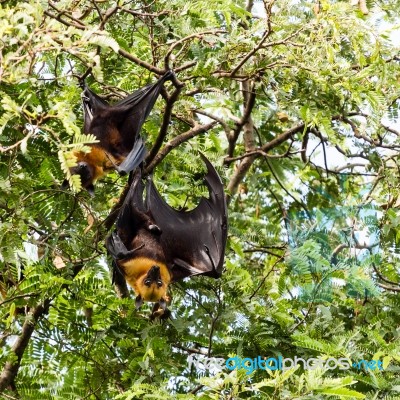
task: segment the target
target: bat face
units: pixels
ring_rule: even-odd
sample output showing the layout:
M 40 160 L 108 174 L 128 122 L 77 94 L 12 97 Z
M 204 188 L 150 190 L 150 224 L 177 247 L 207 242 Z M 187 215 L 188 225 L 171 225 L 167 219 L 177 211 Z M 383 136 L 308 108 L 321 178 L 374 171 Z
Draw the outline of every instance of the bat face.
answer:
M 166 295 L 167 286 L 161 278 L 160 267 L 156 265 L 153 265 L 146 275 L 138 282 L 138 285 L 141 290 L 140 295 L 145 301 L 156 302 L 160 300 Z
M 71 174 L 74 175 L 79 175 L 81 180 L 82 187 L 86 188 L 86 189 L 93 183 L 95 174 L 94 167 L 88 163 L 84 161 L 79 161 L 76 167 L 71 168 Z
M 136 295 L 140 297 L 141 301 L 156 302 L 166 298 L 168 288 L 171 278 L 169 271 L 165 264 L 150 258 L 144 257 L 136 257 L 125 261 L 120 261 L 119 264 L 123 271 L 128 284 L 134 289 Z
M 70 168 L 70 171 L 72 175 L 76 174 L 80 176 L 82 187 L 89 191 L 94 190 L 94 183 L 100 178 L 113 169 L 118 160 L 105 152 L 99 145 L 91 145 L 89 153 L 81 152 L 74 152 L 74 154 L 77 159 L 77 166 Z

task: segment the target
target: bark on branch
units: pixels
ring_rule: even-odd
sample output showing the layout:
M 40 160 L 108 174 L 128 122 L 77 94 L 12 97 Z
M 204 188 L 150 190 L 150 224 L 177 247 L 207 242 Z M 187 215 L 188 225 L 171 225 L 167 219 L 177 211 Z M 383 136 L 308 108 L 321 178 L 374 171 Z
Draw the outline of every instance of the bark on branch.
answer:
M 157 154 L 160 149 L 167 134 L 167 132 L 171 119 L 172 112 L 174 104 L 178 99 L 180 93 L 182 89 L 182 86 L 178 86 L 172 94 L 167 101 L 167 104 L 164 112 L 163 121 L 157 138 L 146 159 L 146 164 L 150 164 Z
M 274 148 L 278 146 L 289 139 L 295 134 L 301 132 L 305 129 L 305 123 L 301 123 L 279 135 L 276 138 L 265 144 L 260 148 L 258 152 L 254 152 L 254 150 L 249 150 L 249 156 L 242 160 L 237 169 L 233 175 L 228 185 L 228 191 L 231 196 L 237 189 L 240 183 L 243 179 L 247 173 L 255 159 L 261 157 L 263 153 L 265 153 Z
M 254 124 L 251 116 L 251 112 L 254 106 L 255 101 L 254 84 L 250 84 L 248 81 L 242 82 L 242 89 L 246 107 L 243 117 L 244 139 L 245 150 L 250 153 L 255 151 L 256 146 L 254 134 Z M 241 161 L 238 166 L 227 187 L 229 194 L 232 194 L 237 188 L 239 184 L 247 173 L 254 161 L 258 155 L 256 152 Z M 230 202 L 230 196 L 228 196 L 227 201 Z
M 34 331 L 36 325 L 40 318 L 48 313 L 50 303 L 50 299 L 46 299 L 43 304 L 41 304 L 32 309 L 26 318 L 22 328 L 21 333 L 12 347 L 12 351 L 15 355 L 16 359 L 6 362 L 0 377 L 0 393 L 10 386 L 14 386 L 14 382 L 18 372 L 24 352 Z
M 196 136 L 206 132 L 218 124 L 218 122 L 214 121 L 207 124 L 202 125 L 198 125 L 188 131 L 177 136 L 167 143 L 158 153 L 154 158 L 150 164 L 145 168 L 145 175 L 150 174 L 157 165 L 168 155 L 170 151 L 177 147 L 181 144 Z
M 234 150 L 240 133 L 242 129 L 249 120 L 251 116 L 252 111 L 254 107 L 256 98 L 255 86 L 253 81 L 250 85 L 248 81 L 242 81 L 242 90 L 244 99 L 245 107 L 242 118 L 236 124 L 235 128 L 228 139 L 229 143 L 228 153 L 229 157 L 233 157 Z

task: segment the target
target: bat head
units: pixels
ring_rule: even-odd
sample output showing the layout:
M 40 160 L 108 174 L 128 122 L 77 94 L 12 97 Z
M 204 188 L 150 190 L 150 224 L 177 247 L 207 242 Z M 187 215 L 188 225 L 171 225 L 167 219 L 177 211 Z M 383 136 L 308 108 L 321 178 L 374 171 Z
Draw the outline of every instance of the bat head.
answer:
M 76 166 L 71 168 L 70 170 L 72 175 L 76 174 L 80 176 L 82 187 L 86 189 L 89 193 L 89 194 L 94 195 L 94 187 L 93 183 L 95 176 L 94 167 L 87 162 L 83 161 L 79 161 Z
M 168 286 L 168 282 L 165 282 L 162 277 L 161 274 L 160 266 L 154 265 L 148 270 L 147 274 L 143 275 L 139 280 L 137 287 L 141 298 L 145 301 L 156 302 L 163 298 L 166 294 Z

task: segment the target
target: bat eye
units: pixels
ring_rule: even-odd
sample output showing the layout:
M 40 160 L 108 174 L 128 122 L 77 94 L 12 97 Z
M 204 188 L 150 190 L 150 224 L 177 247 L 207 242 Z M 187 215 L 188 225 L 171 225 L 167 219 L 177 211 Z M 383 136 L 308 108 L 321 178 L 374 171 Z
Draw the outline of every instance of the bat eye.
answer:
M 144 283 L 146 286 L 150 286 L 152 281 L 150 280 L 152 279 L 146 279 L 145 278 Z
M 161 287 L 163 284 L 162 280 L 158 279 L 160 280 L 157 280 L 157 283 L 158 287 Z

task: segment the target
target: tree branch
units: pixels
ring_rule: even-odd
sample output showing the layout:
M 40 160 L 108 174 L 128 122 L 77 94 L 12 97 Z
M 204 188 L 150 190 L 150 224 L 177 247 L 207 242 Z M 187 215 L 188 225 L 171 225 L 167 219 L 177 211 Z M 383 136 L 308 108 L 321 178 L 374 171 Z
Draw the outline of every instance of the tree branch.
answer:
M 240 163 L 237 169 L 233 175 L 228 185 L 228 191 L 230 195 L 228 198 L 233 194 L 245 176 L 255 159 L 261 156 L 263 151 L 265 153 L 270 150 L 278 146 L 287 140 L 293 135 L 302 131 L 306 128 L 304 123 L 301 123 L 281 134 L 277 137 L 264 145 L 260 148 L 261 152 L 259 151 L 248 157 Z
M 202 40 L 204 35 L 215 35 L 219 33 L 226 33 L 226 31 L 220 29 L 216 29 L 214 30 L 209 30 L 201 32 L 194 33 L 176 41 L 176 42 L 172 43 L 169 48 L 164 58 L 164 66 L 166 70 L 170 70 L 169 61 L 170 57 L 174 49 L 181 44 L 191 39 L 197 38 Z
M 188 140 L 209 130 L 214 127 L 218 123 L 215 121 L 204 125 L 198 125 L 188 131 L 177 136 L 167 143 L 158 153 L 154 158 L 150 164 L 145 168 L 145 175 L 149 175 L 153 170 L 172 150 Z
M 41 304 L 32 309 L 26 318 L 22 328 L 21 333 L 18 337 L 11 350 L 16 355 L 16 359 L 6 362 L 0 377 L 0 393 L 5 390 L 8 386 L 13 385 L 19 369 L 24 352 L 34 331 L 36 325 L 41 317 L 48 313 L 50 303 L 50 299 L 46 299 L 43 304 Z
M 124 50 L 120 48 L 119 47 L 118 54 L 119 54 L 123 57 L 135 63 L 136 64 L 141 66 L 152 72 L 153 72 L 159 75 L 163 75 L 166 71 L 165 71 L 154 66 L 145 61 L 140 59 Z
M 242 118 L 237 122 L 235 128 L 228 139 L 229 143 L 228 153 L 229 157 L 233 157 L 234 150 L 240 133 L 245 124 L 246 124 L 251 116 L 252 111 L 254 107 L 256 98 L 255 88 L 254 81 L 250 86 L 247 81 L 242 81 L 242 91 L 244 99 L 244 103 L 245 107 Z M 246 150 L 254 150 L 252 148 Z
M 180 93 L 182 89 L 182 86 L 178 86 L 174 91 L 167 101 L 166 107 L 164 111 L 163 121 L 157 138 L 145 160 L 146 164 L 150 164 L 157 154 L 161 147 L 167 134 L 167 132 L 171 119 L 172 112 L 174 104 L 178 99 Z

